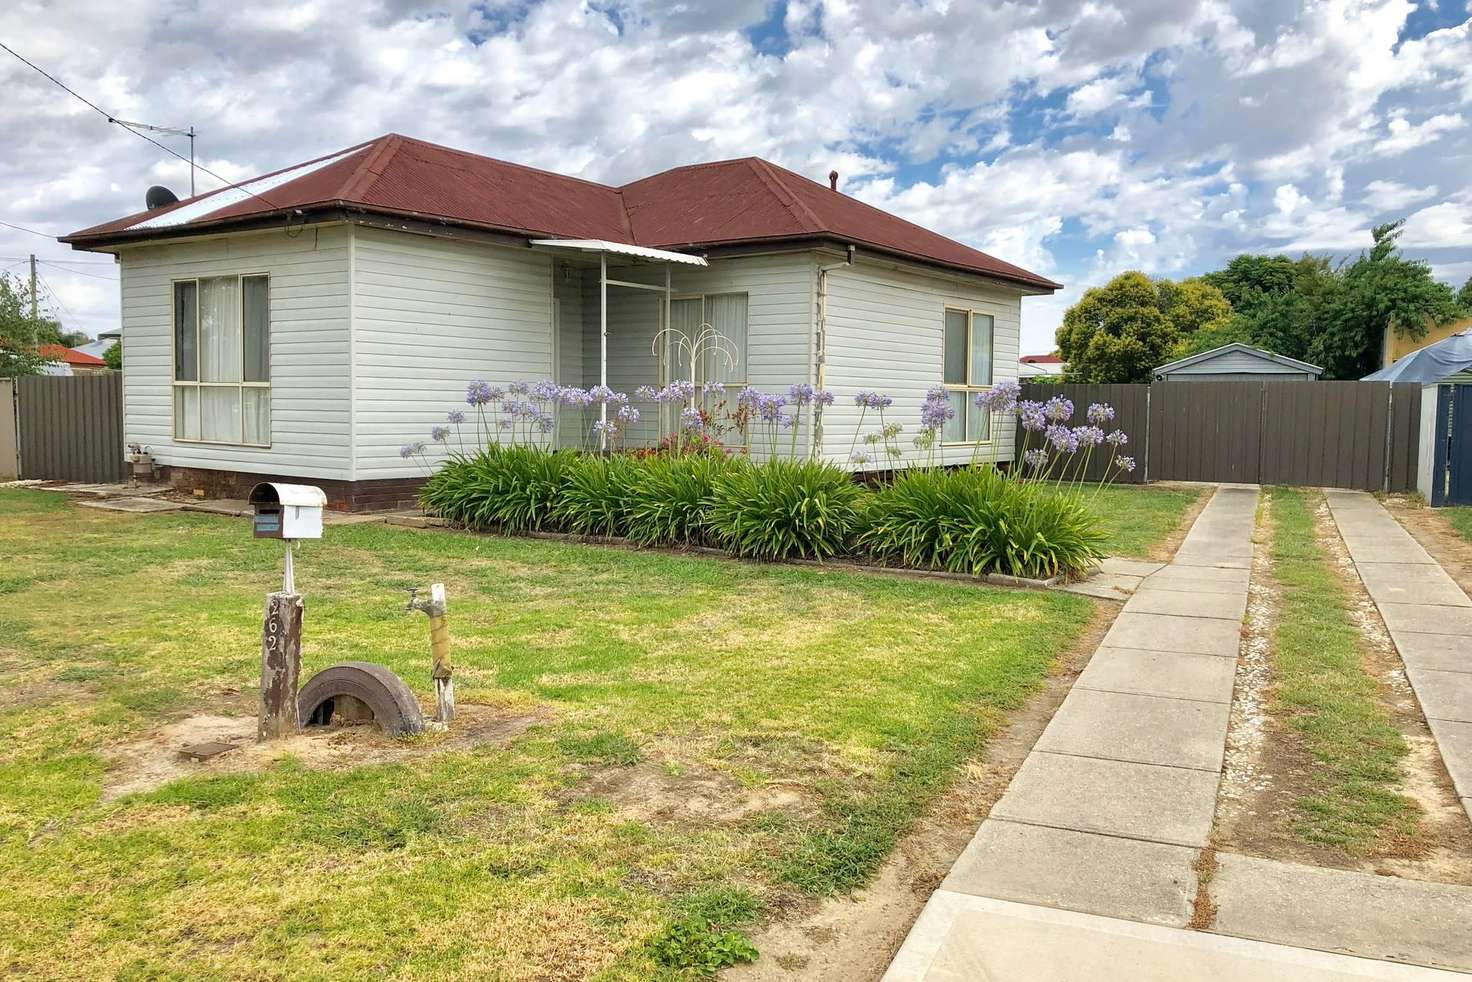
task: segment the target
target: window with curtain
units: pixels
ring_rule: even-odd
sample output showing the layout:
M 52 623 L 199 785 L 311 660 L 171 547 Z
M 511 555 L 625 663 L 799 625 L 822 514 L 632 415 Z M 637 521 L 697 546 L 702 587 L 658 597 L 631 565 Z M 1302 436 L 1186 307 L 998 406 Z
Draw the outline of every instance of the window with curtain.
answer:
M 173 301 L 174 339 L 174 435 L 179 440 L 261 446 L 270 445 L 269 277 L 265 275 L 242 275 L 175 281 Z
M 993 360 L 994 320 L 992 316 L 973 311 L 947 308 L 944 313 L 943 338 L 943 379 L 955 415 L 947 424 L 942 434 L 942 443 L 969 443 L 990 438 L 990 416 L 975 405 L 975 395 L 989 389 L 993 381 Z
M 738 389 L 746 385 L 747 314 L 748 298 L 746 293 L 733 293 L 689 297 L 673 300 L 670 306 L 671 323 L 675 331 L 694 341 L 707 325 L 726 340 L 722 349 L 729 353 L 730 359 L 713 349 L 707 349 L 696 362 L 694 380 L 697 385 L 716 384 Z M 689 374 L 689 350 L 678 350 L 672 331 L 665 348 L 664 381 L 685 379 Z

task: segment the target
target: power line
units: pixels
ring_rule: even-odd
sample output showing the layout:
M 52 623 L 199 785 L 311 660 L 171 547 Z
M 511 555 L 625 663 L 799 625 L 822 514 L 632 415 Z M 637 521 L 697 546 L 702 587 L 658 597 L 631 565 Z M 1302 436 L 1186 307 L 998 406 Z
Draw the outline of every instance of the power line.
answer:
M 112 115 L 81 95 L 61 81 L 2 42 L 0 42 L 0 49 L 2 49 L 103 117 L 109 122 L 120 126 L 134 135 L 182 161 L 195 167 L 224 184 L 261 200 L 273 208 L 279 207 L 267 198 L 223 177 L 148 136 L 131 124 Z
M 2 221 L 0 221 L 0 225 L 9 228 L 54 240 L 58 236 L 55 236 L 22 226 Z
M 60 259 L 56 260 L 48 259 L 40 260 L 55 265 L 97 265 L 114 266 L 117 264 L 110 260 L 82 260 Z M 19 261 L 29 261 L 29 256 L 0 256 L 0 262 Z
M 61 271 L 71 275 L 78 275 L 101 280 L 112 283 L 118 283 L 119 277 L 113 277 L 77 270 L 68 269 L 61 267 L 56 267 Z M 37 262 L 51 266 L 57 265 L 47 260 L 38 259 Z
M 67 316 L 74 321 L 80 320 L 64 303 L 57 294 L 46 279 L 38 273 L 37 277 L 39 281 L 45 288 L 47 293 L 50 297 Z

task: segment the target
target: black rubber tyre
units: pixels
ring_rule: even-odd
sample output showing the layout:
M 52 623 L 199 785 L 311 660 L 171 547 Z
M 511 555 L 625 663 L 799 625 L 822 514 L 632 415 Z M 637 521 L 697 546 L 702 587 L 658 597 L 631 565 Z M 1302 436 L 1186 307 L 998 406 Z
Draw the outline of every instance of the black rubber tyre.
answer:
M 392 735 L 420 733 L 424 730 L 424 720 L 416 697 L 404 681 L 384 665 L 362 662 L 349 662 L 332 666 L 315 675 L 298 692 L 298 708 L 303 725 L 321 725 L 330 721 L 332 714 L 332 699 L 346 695 L 357 699 L 371 709 L 375 721 L 383 731 Z

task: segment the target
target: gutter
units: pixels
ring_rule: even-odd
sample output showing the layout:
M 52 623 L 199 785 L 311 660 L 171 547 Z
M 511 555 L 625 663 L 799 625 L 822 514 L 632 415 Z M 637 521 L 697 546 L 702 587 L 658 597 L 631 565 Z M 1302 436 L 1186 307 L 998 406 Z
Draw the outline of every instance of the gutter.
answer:
M 854 244 L 848 243 L 846 258 L 843 262 L 817 266 L 817 307 L 814 340 L 815 384 L 818 389 L 824 388 L 825 379 L 828 284 L 828 273 L 833 270 L 854 266 L 856 248 Z M 823 432 L 821 406 L 814 415 L 813 456 L 821 456 Z

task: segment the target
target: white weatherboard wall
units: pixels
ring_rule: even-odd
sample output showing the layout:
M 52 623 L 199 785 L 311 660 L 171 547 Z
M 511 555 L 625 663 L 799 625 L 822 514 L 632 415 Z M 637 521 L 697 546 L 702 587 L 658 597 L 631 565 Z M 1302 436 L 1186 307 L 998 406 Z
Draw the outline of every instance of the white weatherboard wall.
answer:
M 451 240 L 358 227 L 353 234 L 353 391 L 355 480 L 424 476 L 424 467 L 399 457 L 402 444 L 428 439 L 431 427 L 445 424 L 447 412 L 457 408 L 467 412 L 467 439 L 472 435 L 475 413 L 465 403 L 466 384 L 476 378 L 497 385 L 548 378 L 553 374 L 553 260 L 548 254 L 505 246 Z M 430 446 L 429 461 L 438 461 L 442 449 Z
M 347 480 L 351 475 L 349 403 L 349 233 L 344 225 L 300 228 L 291 235 L 279 230 L 121 249 L 121 310 L 123 329 L 125 441 L 149 446 L 158 463 L 172 466 Z M 272 440 L 268 448 L 177 442 L 173 439 L 172 360 L 172 281 L 177 279 L 262 272 L 270 275 L 271 326 Z
M 942 350 L 944 311 L 948 307 L 974 310 L 994 317 L 994 382 L 1016 377 L 1020 331 L 1021 293 L 983 280 L 900 269 L 860 258 L 854 265 L 831 269 L 827 278 L 825 386 L 836 394 L 835 404 L 824 414 L 823 457 L 846 466 L 861 414 L 853 399 L 860 390 L 874 390 L 895 400 L 885 419 L 904 425 L 898 441 L 905 454 L 904 465 L 922 463 L 929 458 L 911 443 L 919 433 L 919 411 L 929 388 L 942 383 Z M 1011 460 L 1014 433 L 1012 426 L 998 426 L 994 446 L 983 445 L 983 459 Z M 941 447 L 935 454 L 936 462 L 965 463 L 972 459 L 972 446 Z M 862 434 L 880 428 L 879 415 L 871 410 L 863 419 Z

